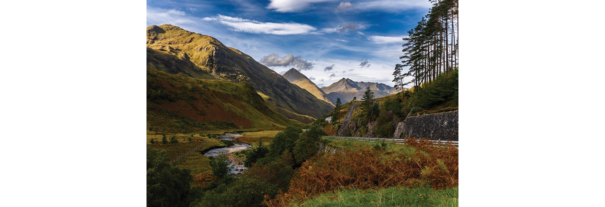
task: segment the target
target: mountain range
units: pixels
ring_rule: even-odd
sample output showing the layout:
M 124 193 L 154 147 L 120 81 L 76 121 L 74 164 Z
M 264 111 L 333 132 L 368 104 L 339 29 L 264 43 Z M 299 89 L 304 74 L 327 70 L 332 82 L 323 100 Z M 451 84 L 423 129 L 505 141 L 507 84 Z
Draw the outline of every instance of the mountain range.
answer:
M 269 109 L 288 118 L 305 123 L 310 123 L 329 112 L 334 108 L 332 104 L 318 98 L 313 94 L 291 83 L 279 74 L 254 60 L 253 58 L 238 50 L 224 45 L 216 38 L 188 31 L 176 26 L 166 24 L 161 26 L 152 25 L 147 28 L 147 51 L 148 55 L 147 62 L 148 67 L 171 74 L 179 74 L 199 80 L 227 80 L 233 83 L 245 82 L 251 85 L 255 92 L 262 98 Z M 227 86 L 226 82 L 216 87 Z
M 336 104 L 338 98 L 340 98 L 342 104 L 349 102 L 355 97 L 356 97 L 360 100 L 368 87 L 372 90 L 375 98 L 378 98 L 390 95 L 397 92 L 395 89 L 385 84 L 372 82 L 356 82 L 348 78 L 344 78 L 334 83 L 329 86 L 320 88 L 303 74 L 296 69 L 292 68 L 281 75 L 292 83 L 309 92 L 319 99 L 334 105 Z
M 351 101 L 355 96 L 359 101 L 368 87 L 374 94 L 374 98 L 378 98 L 390 95 L 398 92 L 393 88 L 385 84 L 372 82 L 357 82 L 347 78 L 343 78 L 338 81 L 326 87 L 321 88 L 331 102 L 335 103 L 338 97 L 343 104 Z

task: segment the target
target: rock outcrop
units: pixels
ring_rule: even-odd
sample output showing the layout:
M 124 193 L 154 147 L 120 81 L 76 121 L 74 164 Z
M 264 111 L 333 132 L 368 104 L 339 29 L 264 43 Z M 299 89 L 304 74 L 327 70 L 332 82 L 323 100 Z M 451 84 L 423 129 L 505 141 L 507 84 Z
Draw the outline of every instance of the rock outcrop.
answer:
M 352 115 L 355 109 L 361 103 L 357 102 L 355 103 L 353 103 L 346 113 L 344 118 L 337 133 L 338 136 L 343 136 L 347 131 L 352 133 L 350 134 L 356 134 L 353 132 L 357 132 L 357 128 L 356 123 L 352 122 L 351 117 L 352 119 Z
M 435 140 L 445 140 L 458 141 L 458 110 L 446 112 L 414 116 L 409 115 L 404 121 L 399 121 L 398 117 L 393 118 L 390 123 L 395 123 L 395 128 L 394 133 L 390 136 L 381 138 L 407 138 L 411 137 L 420 138 L 425 138 Z M 335 134 L 337 136 L 373 137 L 377 137 L 377 131 L 382 126 L 378 126 L 377 121 L 373 121 L 369 122 L 364 126 L 361 125 L 362 121 L 353 121 L 354 112 L 359 106 L 360 102 L 355 102 L 348 108 L 346 113 L 337 126 L 338 128 Z

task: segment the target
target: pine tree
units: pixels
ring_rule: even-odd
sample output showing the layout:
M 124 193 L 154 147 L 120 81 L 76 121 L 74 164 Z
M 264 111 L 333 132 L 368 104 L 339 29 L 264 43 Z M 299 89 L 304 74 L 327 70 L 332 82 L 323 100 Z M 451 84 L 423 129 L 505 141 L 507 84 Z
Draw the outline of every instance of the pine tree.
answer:
M 335 122 L 340 111 L 341 102 L 339 97 L 338 99 L 337 97 L 336 106 L 332 115 L 332 122 Z
M 363 111 L 366 111 L 372 107 L 373 103 L 374 94 L 369 87 L 368 87 L 362 98 L 362 102 L 360 107 L 361 107 Z
M 404 53 L 400 58 L 402 63 L 395 66 L 394 76 L 395 88 L 401 90 L 407 84 L 414 83 L 414 91 L 418 91 L 422 85 L 430 82 L 443 73 L 451 73 L 453 69 L 458 68 L 458 42 L 459 38 L 458 19 L 458 0 L 430 0 L 433 6 L 425 17 L 423 17 L 416 27 L 408 31 L 408 37 L 403 38 L 404 42 L 402 52 Z M 413 77 L 409 82 L 402 81 L 406 77 Z M 408 73 L 403 73 L 403 68 L 408 68 Z

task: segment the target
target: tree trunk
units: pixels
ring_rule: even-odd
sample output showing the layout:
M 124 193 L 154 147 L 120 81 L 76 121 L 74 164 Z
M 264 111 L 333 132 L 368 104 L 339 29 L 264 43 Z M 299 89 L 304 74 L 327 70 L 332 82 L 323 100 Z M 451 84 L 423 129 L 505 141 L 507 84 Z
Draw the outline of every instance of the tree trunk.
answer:
M 459 43 L 459 14 L 458 5 L 458 1 L 456 0 L 455 6 L 456 10 L 456 28 L 457 32 L 456 36 L 456 47 L 455 45 L 456 51 L 456 66 L 460 65 L 459 64 L 459 49 L 458 51 Z
M 449 61 L 450 61 L 449 56 L 449 45 L 448 36 L 449 36 L 448 32 L 449 27 L 447 19 L 445 19 L 445 53 L 445 61 L 446 67 L 444 72 L 447 72 L 450 66 Z M 447 17 L 447 12 L 446 15 Z
M 452 51 L 451 57 L 452 65 L 452 69 L 451 67 L 450 72 L 453 68 L 454 69 L 455 65 L 454 67 L 454 10 L 452 7 L 452 37 L 451 48 L 450 48 Z

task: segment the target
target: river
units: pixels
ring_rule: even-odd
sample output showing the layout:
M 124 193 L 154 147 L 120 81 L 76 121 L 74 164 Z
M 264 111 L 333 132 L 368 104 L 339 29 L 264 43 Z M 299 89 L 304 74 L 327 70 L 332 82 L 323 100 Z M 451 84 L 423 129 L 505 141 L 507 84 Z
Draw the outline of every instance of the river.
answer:
M 213 149 L 205 153 L 204 155 L 208 157 L 215 157 L 221 154 L 221 153 L 225 153 L 228 155 L 230 163 L 229 166 L 230 170 L 229 174 L 239 174 L 243 172 L 243 171 L 247 169 L 243 164 L 243 160 L 239 160 L 234 156 L 231 154 L 233 153 L 247 149 L 252 147 L 251 145 L 247 144 L 234 144 L 233 146 L 220 148 Z

